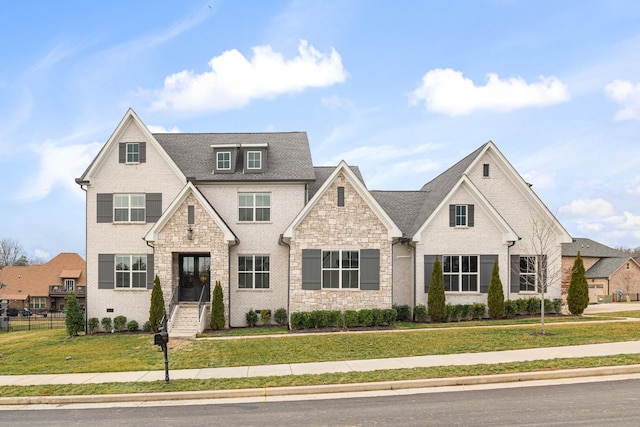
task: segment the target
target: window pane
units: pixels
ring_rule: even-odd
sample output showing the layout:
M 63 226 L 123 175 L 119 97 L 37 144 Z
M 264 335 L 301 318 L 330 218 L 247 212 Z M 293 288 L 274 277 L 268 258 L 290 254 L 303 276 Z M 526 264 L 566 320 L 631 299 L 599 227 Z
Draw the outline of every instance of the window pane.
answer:
M 450 256 L 443 256 L 443 271 L 444 273 L 451 272 L 452 265 L 451 258 Z
M 256 281 L 255 288 L 260 288 L 264 289 L 269 288 L 269 274 L 267 273 L 256 273 L 255 277 Z
M 463 275 L 462 278 L 462 291 L 465 292 L 473 292 L 477 291 L 477 275 Z
M 242 193 L 240 194 L 239 195 L 239 206 L 242 207 L 253 207 L 253 194 L 247 193 Z
M 255 195 L 256 207 L 269 207 L 270 205 L 270 194 L 266 193 L 259 193 Z
M 342 270 L 342 288 L 358 289 L 358 270 Z
M 270 209 L 268 208 L 256 208 L 256 221 L 270 221 Z
M 456 273 L 460 271 L 460 259 L 458 256 L 454 256 L 452 257 L 451 258 L 451 271 Z
M 247 155 L 247 167 L 250 169 L 260 169 L 261 167 L 261 152 L 248 152 Z
M 131 209 L 131 221 L 140 222 L 144 222 L 146 218 L 145 213 L 145 209 Z
M 116 194 L 115 196 L 114 194 L 114 207 L 119 208 L 125 207 L 129 208 L 129 195 Z
M 130 273 L 128 272 L 117 272 L 116 275 L 116 287 L 121 288 L 126 288 L 130 287 Z
M 239 271 L 253 271 L 253 258 L 250 256 L 241 256 L 238 258 L 239 262 Z
M 339 288 L 339 271 L 337 270 L 324 270 L 323 273 L 323 288 Z
M 127 151 L 127 162 L 138 162 L 139 160 L 139 144 L 135 143 L 131 143 L 126 145 Z
M 253 287 L 252 282 L 252 274 L 250 273 L 240 273 L 239 276 L 239 285 L 238 283 L 239 288 L 251 288 Z
M 131 207 L 140 208 L 144 208 L 145 206 L 145 195 L 143 194 L 132 194 L 130 197 L 131 203 Z
M 239 211 L 239 221 L 253 221 L 253 209 L 251 208 L 240 208 Z
M 146 288 L 146 273 L 142 272 L 133 272 L 132 275 L 132 285 L 130 285 L 134 288 Z
M 133 256 L 132 259 L 132 270 L 135 271 L 146 271 L 146 256 Z
M 128 213 L 129 213 L 128 209 L 115 209 L 114 216 L 114 220 L 118 222 L 121 221 L 128 221 L 129 219 Z
M 130 256 L 116 256 L 116 271 L 130 271 L 130 263 L 131 259 Z

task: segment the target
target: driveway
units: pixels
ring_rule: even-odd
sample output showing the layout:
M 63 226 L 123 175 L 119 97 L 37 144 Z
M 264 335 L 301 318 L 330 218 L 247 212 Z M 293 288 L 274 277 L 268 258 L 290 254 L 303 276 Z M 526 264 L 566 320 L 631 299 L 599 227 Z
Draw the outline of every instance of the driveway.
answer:
M 625 302 L 619 303 L 611 303 L 595 304 L 591 304 L 585 309 L 584 314 L 588 314 L 605 313 L 612 312 L 627 311 L 640 310 L 640 302 L 633 302 L 629 303 Z

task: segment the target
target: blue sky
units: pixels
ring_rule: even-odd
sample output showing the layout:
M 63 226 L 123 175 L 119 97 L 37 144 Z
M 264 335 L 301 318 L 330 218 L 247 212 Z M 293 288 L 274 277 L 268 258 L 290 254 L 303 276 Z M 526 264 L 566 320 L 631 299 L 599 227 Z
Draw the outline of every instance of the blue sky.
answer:
M 315 165 L 335 165 L 342 159 L 359 166 L 370 189 L 415 190 L 488 140 L 493 140 L 573 237 L 587 237 L 611 246 L 640 247 L 640 1 L 593 1 L 408 1 L 344 0 L 254 1 L 244 0 L 174 1 L 42 1 L 6 3 L 0 18 L 0 237 L 18 240 L 30 256 L 47 260 L 60 252 L 85 253 L 85 194 L 75 183 L 130 106 L 153 131 L 210 132 L 307 131 Z

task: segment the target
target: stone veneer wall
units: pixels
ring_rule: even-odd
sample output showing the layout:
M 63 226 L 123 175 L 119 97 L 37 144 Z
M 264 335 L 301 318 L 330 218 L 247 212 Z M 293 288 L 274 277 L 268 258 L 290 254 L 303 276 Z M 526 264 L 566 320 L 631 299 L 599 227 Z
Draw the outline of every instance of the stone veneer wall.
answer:
M 155 247 L 154 260 L 156 273 L 160 279 L 164 298 L 167 306 L 172 293 L 178 289 L 178 276 L 177 253 L 210 253 L 211 259 L 210 286 L 212 294 L 217 279 L 221 282 L 225 307 L 225 323 L 229 325 L 228 270 L 228 247 L 224 240 L 224 233 L 198 202 L 191 193 L 160 232 Z M 193 240 L 188 239 L 188 205 L 194 205 L 194 223 L 191 227 L 193 231 Z
M 372 308 L 392 308 L 392 263 L 391 242 L 388 237 L 388 230 L 375 213 L 359 195 L 343 175 L 339 175 L 333 183 L 297 228 L 291 244 L 290 313 L 317 310 L 338 310 Z M 324 289 L 320 290 L 302 290 L 302 249 L 380 249 L 380 290 L 374 291 Z M 340 185 L 345 188 L 345 207 L 337 207 L 337 189 Z

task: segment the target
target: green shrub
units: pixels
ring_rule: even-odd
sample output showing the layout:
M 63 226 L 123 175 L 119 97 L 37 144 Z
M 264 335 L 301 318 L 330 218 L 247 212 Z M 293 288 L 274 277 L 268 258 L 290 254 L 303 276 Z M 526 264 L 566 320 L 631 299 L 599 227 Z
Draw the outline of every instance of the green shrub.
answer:
M 399 321 L 410 321 L 412 320 L 411 313 L 411 309 L 409 305 L 393 305 L 393 308 L 396 312 L 396 320 Z
M 67 332 L 70 337 L 75 336 L 79 334 L 79 332 L 83 330 L 85 325 L 84 320 L 84 314 L 81 308 L 77 298 L 75 292 L 69 292 L 66 297 L 67 309 L 65 316 L 65 323 L 67 330 Z
M 553 302 L 549 299 L 545 299 L 544 302 L 544 307 L 545 313 L 552 313 L 554 309 L 554 307 Z
M 527 313 L 531 315 L 538 314 L 540 313 L 541 306 L 541 302 L 539 298 L 535 297 L 531 297 L 527 299 Z
M 156 274 L 154 281 L 154 283 L 151 295 L 151 300 L 149 312 L 149 322 L 153 332 L 157 332 L 164 313 L 164 299 L 159 277 Z
M 304 328 L 308 329 L 315 328 L 316 326 L 316 321 L 310 312 L 302 312 L 302 319 Z
M 383 324 L 384 320 L 383 314 L 383 310 L 378 308 L 375 308 L 371 310 L 372 318 L 372 326 L 380 326 Z
M 221 283 L 218 279 L 214 287 L 214 288 L 211 306 L 210 321 L 210 328 L 213 330 L 220 330 L 224 329 L 226 325 L 225 316 L 225 310 L 223 294 Z
M 436 256 L 431 277 L 431 280 L 428 292 L 428 298 L 427 302 L 428 310 L 428 315 L 431 320 L 435 322 L 440 322 L 445 320 L 447 315 L 447 311 L 444 284 L 444 279 L 441 262 L 437 256 Z
M 112 328 L 112 319 L 109 317 L 103 317 L 101 320 L 101 325 L 104 331 L 107 332 L 111 332 Z
M 390 309 L 384 309 L 383 312 L 383 323 L 389 326 L 393 326 L 395 324 L 397 316 L 397 310 L 392 308 Z
M 493 319 L 498 319 L 503 317 L 505 313 L 505 304 L 503 287 L 499 275 L 498 261 L 496 260 L 494 263 L 488 291 L 488 315 Z
M 358 326 L 359 319 L 359 315 L 357 311 L 353 310 L 345 310 L 344 315 L 344 326 L 347 328 L 351 328 L 357 326 Z
M 589 302 L 589 294 L 588 283 L 586 279 L 584 264 L 580 253 L 579 251 L 572 267 L 571 273 L 571 277 L 567 295 L 567 300 L 568 308 L 571 314 L 579 315 L 583 313 Z
M 553 301 L 553 309 L 556 314 L 561 314 L 562 312 L 562 299 L 560 298 L 555 298 Z
M 149 321 L 148 321 L 144 323 L 143 326 L 142 330 L 147 333 L 152 332 L 152 327 Z
M 139 325 L 137 321 L 136 320 L 132 320 L 128 322 L 127 321 L 126 327 L 129 332 L 135 332 L 139 330 Z
M 464 304 L 462 305 L 461 306 L 461 319 L 468 320 L 472 319 L 472 305 L 470 304 Z
M 447 321 L 452 322 L 450 321 L 456 320 L 456 316 L 457 306 L 455 306 L 451 304 L 447 304 Z
M 257 323 L 258 319 L 258 314 L 252 309 L 250 309 L 245 315 L 246 321 L 248 326 L 251 327 L 255 327 Z
M 276 323 L 280 326 L 283 326 L 287 324 L 287 312 L 285 308 L 279 308 L 275 311 L 274 315 L 274 319 Z
M 524 298 L 520 298 L 516 300 L 516 301 L 518 309 L 518 314 L 522 314 L 523 315 L 528 313 L 528 300 Z
M 114 328 L 116 331 L 124 331 L 126 326 L 127 320 L 126 316 L 120 315 L 113 318 Z
M 264 325 L 268 325 L 270 324 L 271 316 L 271 310 L 269 309 L 262 309 L 260 312 L 260 319 L 262 324 Z
M 100 323 L 98 318 L 94 317 L 88 319 L 88 328 L 89 334 L 93 334 L 98 328 Z
M 417 322 L 426 322 L 427 320 L 427 311 L 426 306 L 422 304 L 419 304 L 414 307 L 414 321 Z
M 373 317 L 372 310 L 368 309 L 361 309 L 358 313 L 358 320 L 361 326 L 362 326 L 366 327 L 373 326 Z
M 323 310 L 315 310 L 310 313 L 310 321 L 311 327 L 318 328 L 326 328 L 328 325 L 328 312 Z
M 291 313 L 290 325 L 291 329 L 303 329 L 304 327 L 304 313 L 300 312 L 295 312 Z
M 341 326 L 342 318 L 342 313 L 338 310 L 333 310 L 328 312 L 327 321 L 328 319 L 328 326 L 330 327 L 337 328 Z
M 506 300 L 505 303 L 505 316 L 508 318 L 513 318 L 518 312 L 518 304 L 516 301 L 512 300 Z

